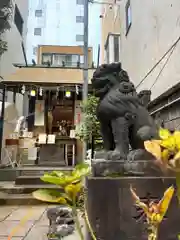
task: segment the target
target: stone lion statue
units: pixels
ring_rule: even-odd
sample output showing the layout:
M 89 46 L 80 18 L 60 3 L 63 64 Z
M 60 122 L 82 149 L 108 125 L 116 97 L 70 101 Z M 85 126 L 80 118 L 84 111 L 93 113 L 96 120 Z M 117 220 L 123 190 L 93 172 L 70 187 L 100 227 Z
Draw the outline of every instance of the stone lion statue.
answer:
M 147 111 L 146 106 L 150 100 L 151 92 L 146 90 L 141 92 L 138 94 L 126 71 L 121 68 L 121 63 L 113 63 L 111 64 L 104 64 L 97 68 L 93 75 L 92 82 L 92 86 L 96 97 L 99 97 L 99 103 L 97 107 L 97 116 L 100 122 L 101 128 L 101 132 L 104 144 L 104 148 L 107 152 L 106 160 L 123 160 L 127 159 L 132 160 L 136 158 L 139 160 L 144 160 L 151 157 L 144 149 L 144 141 L 154 138 L 158 139 L 158 132 L 155 124 Z M 129 150 L 131 146 L 132 151 Z

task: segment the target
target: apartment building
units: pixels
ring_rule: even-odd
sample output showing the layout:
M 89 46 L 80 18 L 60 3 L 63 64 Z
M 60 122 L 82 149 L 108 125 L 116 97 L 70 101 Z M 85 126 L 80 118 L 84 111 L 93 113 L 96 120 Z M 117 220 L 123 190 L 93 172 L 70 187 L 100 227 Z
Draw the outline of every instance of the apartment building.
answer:
M 179 37 L 180 29 L 180 19 L 179 15 L 180 1 L 176 0 L 151 1 L 147 0 L 128 0 L 126 1 L 121 1 L 120 9 L 121 31 L 121 53 L 123 66 L 127 69 L 134 83 L 138 85 L 146 75 L 155 65 Z M 152 99 L 156 98 L 179 82 L 180 76 L 180 65 L 179 60 L 180 44 L 177 44 L 174 50 L 170 51 L 163 59 L 160 63 L 144 81 L 139 85 L 138 90 L 145 89 L 152 89 Z
M 33 58 L 37 62 L 37 53 L 38 45 L 48 45 L 81 46 L 83 45 L 84 36 L 83 35 L 84 27 L 83 29 L 84 21 L 84 1 L 82 0 L 29 0 L 28 32 L 27 35 L 27 55 L 28 61 L 30 64 Z M 98 46 L 100 42 L 100 22 L 99 18 L 100 12 L 100 6 L 95 4 L 89 4 L 89 46 L 93 47 L 95 59 L 97 58 Z
M 120 1 L 118 0 L 109 0 L 105 2 L 107 3 L 101 5 L 101 17 L 100 15 L 101 21 L 102 30 L 101 37 L 101 63 L 105 63 L 118 62 L 121 60 L 121 55 L 120 51 L 121 51 L 120 30 Z
M 26 37 L 26 33 L 27 31 L 26 27 L 28 11 L 28 0 L 14 0 L 13 3 L 13 10 L 11 20 L 11 28 L 5 32 L 4 36 L 3 36 L 5 41 L 7 41 L 8 49 L 2 56 L 1 58 L 0 71 L 0 75 L 3 77 L 14 72 L 15 70 L 13 63 L 25 63 L 24 54 L 23 56 L 22 42 L 23 42 L 25 46 Z

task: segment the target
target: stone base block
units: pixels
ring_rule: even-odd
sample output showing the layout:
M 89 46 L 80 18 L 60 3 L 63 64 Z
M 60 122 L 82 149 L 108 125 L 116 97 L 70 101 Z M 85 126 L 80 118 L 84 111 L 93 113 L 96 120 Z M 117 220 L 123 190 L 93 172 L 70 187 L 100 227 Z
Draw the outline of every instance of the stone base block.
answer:
M 166 177 L 133 177 L 103 178 L 89 177 L 87 180 L 87 210 L 92 227 L 96 235 L 97 239 L 108 240 L 147 240 L 147 230 L 146 219 L 144 216 L 142 211 L 135 206 L 130 191 L 130 185 L 135 188 L 137 193 L 144 202 L 151 201 L 159 201 L 162 197 L 165 190 L 170 186 L 175 183 L 175 179 Z M 178 205 L 178 201 L 176 195 L 174 195 L 168 210 L 167 214 L 160 227 L 158 240 L 177 240 L 180 232 L 179 224 L 180 220 L 180 209 Z M 86 239 L 91 240 L 90 235 Z
M 97 159 L 92 161 L 92 175 L 95 177 L 101 177 L 112 176 L 110 177 L 119 176 L 133 176 L 131 175 L 137 176 L 141 176 L 145 175 L 152 176 L 159 176 L 163 175 L 159 168 L 155 165 L 153 160 L 145 161 L 136 161 L 132 162 L 124 161 L 110 161 L 102 159 Z M 171 173 L 168 173 L 168 177 L 169 175 Z

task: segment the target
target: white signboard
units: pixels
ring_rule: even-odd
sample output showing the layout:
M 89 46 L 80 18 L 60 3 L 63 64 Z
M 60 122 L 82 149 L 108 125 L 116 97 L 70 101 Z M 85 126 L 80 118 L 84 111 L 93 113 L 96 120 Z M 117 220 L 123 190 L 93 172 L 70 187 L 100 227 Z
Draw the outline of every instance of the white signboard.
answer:
M 28 160 L 35 161 L 37 158 L 37 148 L 28 148 Z
M 46 144 L 47 136 L 46 134 L 39 134 L 39 144 Z
M 56 136 L 52 134 L 49 134 L 48 137 L 47 143 L 50 144 L 55 144 L 55 140 Z
M 75 130 L 70 130 L 70 138 L 75 138 Z

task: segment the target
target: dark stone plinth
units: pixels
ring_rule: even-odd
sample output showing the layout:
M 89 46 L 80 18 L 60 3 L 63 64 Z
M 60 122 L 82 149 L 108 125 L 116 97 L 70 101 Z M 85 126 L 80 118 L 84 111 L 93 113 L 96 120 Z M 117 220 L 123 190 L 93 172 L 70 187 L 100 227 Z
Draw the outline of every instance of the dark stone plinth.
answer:
M 92 161 L 92 175 L 95 177 L 103 177 L 107 176 L 116 175 L 122 176 L 124 172 L 124 161 L 109 161 L 101 159 L 97 159 Z
M 117 176 L 135 176 L 133 175 L 140 176 L 144 176 L 142 175 L 151 176 L 162 176 L 162 173 L 159 168 L 155 165 L 153 160 L 147 161 L 136 161 L 132 162 L 124 161 L 110 161 L 101 159 L 97 159 L 92 161 L 92 175 L 95 177 L 99 177 L 112 176 L 110 177 Z M 168 177 L 169 175 L 171 173 L 168 173 Z
M 165 190 L 170 186 L 175 183 L 175 178 L 159 177 L 131 177 L 107 178 L 100 177 L 102 178 L 89 177 L 87 180 L 87 209 L 92 228 L 94 229 L 97 239 L 108 240 L 127 240 L 131 239 L 138 240 L 147 240 L 147 236 L 145 218 L 141 216 L 142 212 L 138 211 L 135 206 L 129 189 L 131 184 L 133 188 L 135 188 L 137 193 L 144 201 L 147 199 L 157 201 L 162 197 Z M 177 235 L 179 234 L 180 210 L 178 205 L 178 201 L 175 195 L 174 196 L 168 210 L 167 214 L 160 227 L 159 240 L 176 240 L 178 239 Z M 92 239 L 89 235 L 88 240 Z

